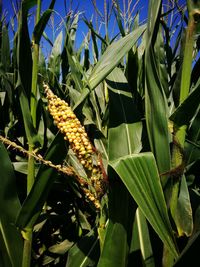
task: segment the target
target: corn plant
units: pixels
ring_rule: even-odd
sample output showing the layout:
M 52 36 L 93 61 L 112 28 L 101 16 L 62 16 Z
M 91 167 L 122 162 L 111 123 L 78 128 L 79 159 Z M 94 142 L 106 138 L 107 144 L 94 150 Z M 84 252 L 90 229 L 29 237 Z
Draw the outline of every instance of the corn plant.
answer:
M 46 11 L 42 9 L 42 1 L 22 0 L 9 23 L 1 9 L 0 38 L 0 85 L 0 167 L 1 171 L 0 198 L 0 265 L 8 267 L 51 266 L 64 266 L 68 267 L 93 266 L 103 267 L 150 266 L 188 266 L 191 260 L 198 261 L 199 229 L 199 207 L 200 203 L 199 184 L 199 107 L 200 91 L 199 68 L 199 39 L 200 1 L 174 2 L 151 0 L 148 4 L 148 17 L 142 22 L 140 21 L 141 11 L 136 4 L 131 1 L 104 1 L 104 14 L 99 10 L 97 1 L 92 1 L 95 14 L 95 23 L 84 16 L 81 12 L 72 10 L 71 3 L 66 8 L 66 17 L 60 21 L 62 27 L 52 31 L 58 33 L 54 41 L 47 34 L 50 22 L 59 14 L 54 8 L 56 0 L 49 1 L 49 7 Z M 75 47 L 77 35 L 81 22 L 89 28 L 79 47 Z M 45 54 L 42 48 L 43 42 L 49 45 L 49 54 Z M 28 20 L 36 13 L 32 31 Z M 114 36 L 110 33 L 113 20 L 115 24 Z M 14 36 L 12 45 L 10 45 L 11 30 Z M 105 25 L 102 31 L 101 24 Z

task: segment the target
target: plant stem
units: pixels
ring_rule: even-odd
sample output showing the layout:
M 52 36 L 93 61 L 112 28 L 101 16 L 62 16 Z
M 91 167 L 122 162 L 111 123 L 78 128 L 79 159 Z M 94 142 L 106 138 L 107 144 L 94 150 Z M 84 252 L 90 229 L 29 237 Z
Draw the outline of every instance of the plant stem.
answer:
M 36 129 L 36 120 L 37 98 L 37 82 L 38 70 L 39 48 L 39 44 L 34 43 L 34 37 L 33 40 L 33 58 L 32 79 L 31 95 L 30 104 L 30 110 L 33 123 L 33 125 Z M 26 233 L 26 237 L 24 240 L 23 259 L 22 263 L 22 267 L 30 267 L 31 263 L 32 238 L 32 233 L 33 229 L 29 229 Z M 29 194 L 34 183 L 35 173 L 35 158 L 30 155 L 28 159 L 28 165 L 27 186 L 27 195 Z M 36 22 L 36 25 L 38 21 L 39 21 L 41 9 L 41 0 L 37 0 Z M 32 145 L 29 145 L 29 152 L 32 152 L 34 149 Z
M 31 265 L 31 256 L 32 240 L 32 229 L 26 233 L 27 238 L 24 241 L 23 257 L 22 262 L 22 267 L 27 267 Z
M 33 156 L 29 155 L 28 162 L 28 167 L 27 182 L 27 196 L 31 190 L 32 187 L 34 182 L 35 176 L 35 160 Z M 30 153 L 34 150 L 33 149 L 30 145 L 29 147 L 29 151 Z

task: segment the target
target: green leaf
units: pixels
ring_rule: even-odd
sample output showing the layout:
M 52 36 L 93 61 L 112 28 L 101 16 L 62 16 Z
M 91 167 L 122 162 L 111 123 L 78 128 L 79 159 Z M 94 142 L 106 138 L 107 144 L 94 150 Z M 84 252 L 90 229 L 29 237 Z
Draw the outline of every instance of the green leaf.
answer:
M 125 36 L 126 29 L 124 29 L 123 24 L 122 17 L 119 5 L 117 1 L 116 1 L 115 5 L 116 11 L 114 8 L 114 12 L 118 26 L 119 29 L 122 36 Z
M 167 212 L 167 209 L 162 189 L 155 160 L 152 153 L 148 152 L 149 153 L 144 153 L 126 156 L 116 160 L 110 162 L 110 166 L 114 169 L 121 179 L 126 186 L 132 196 L 147 219 L 158 235 L 169 250 L 173 255 L 175 259 L 178 257 L 178 254 L 174 240 L 173 234 L 169 219 Z
M 133 46 L 136 43 L 143 33 L 145 31 L 146 25 L 143 25 L 118 41 L 110 44 L 101 58 L 93 69 L 87 81 L 90 89 L 86 88 L 83 89 L 81 98 L 80 99 L 76 104 L 74 108 L 75 109 L 84 101 L 90 92 L 90 90 L 92 90 L 96 88 L 101 81 L 105 79 L 110 72 L 119 64 L 122 59 L 126 54 Z
M 7 253 L 6 247 L 2 236 L 1 231 L 0 232 L 0 266 L 12 267 L 12 265 L 10 261 L 9 257 Z
M 142 132 L 142 124 L 140 120 L 140 115 L 136 108 L 135 103 L 126 79 L 123 73 L 119 68 L 115 68 L 106 80 L 109 90 L 109 100 L 110 98 L 109 107 L 110 111 L 109 124 L 109 133 L 110 137 L 109 148 L 109 160 L 113 160 L 125 155 L 135 153 L 139 153 L 142 148 L 141 138 Z
M 198 160 L 199 158 L 200 160 L 200 147 L 199 143 L 200 137 L 200 126 L 199 128 L 200 122 L 200 110 L 199 110 L 195 117 L 195 118 L 192 122 L 188 132 L 188 143 L 186 143 L 185 149 L 187 161 L 188 165 L 189 164 Z
M 9 69 L 11 62 L 10 53 L 11 55 L 10 46 L 9 39 L 8 30 L 6 26 L 3 26 L 1 35 L 2 33 L 1 39 L 2 37 L 1 44 L 1 62 L 5 71 L 9 71 Z
M 73 243 L 66 239 L 66 240 L 63 241 L 58 244 L 52 246 L 47 249 L 52 253 L 54 253 L 58 254 L 63 255 L 72 247 Z
M 58 35 L 54 43 L 49 60 L 48 64 L 48 68 L 50 84 L 52 84 L 52 87 L 55 83 L 55 78 L 57 81 L 59 80 L 60 72 L 61 53 L 62 48 L 63 36 L 62 30 Z
M 28 171 L 28 162 L 26 161 L 23 161 L 19 162 L 13 162 L 13 166 L 15 170 L 16 171 L 24 174 L 27 175 Z M 36 169 L 36 173 L 38 171 L 39 165 L 40 164 L 35 164 L 36 166 L 35 165 Z
M 31 228 L 34 226 L 35 222 L 41 211 L 46 200 L 52 185 L 56 178 L 58 174 L 56 170 L 50 167 L 45 165 L 41 165 L 32 188 L 30 192 L 24 202 L 21 209 L 17 219 L 16 224 L 20 229 Z M 55 164 L 61 164 L 63 160 L 66 155 L 65 142 L 62 136 L 58 134 L 53 141 L 50 146 L 45 157 L 45 160 L 50 161 Z
M 109 217 L 104 240 L 101 256 L 98 263 L 98 267 L 113 267 L 111 266 L 119 267 L 126 266 L 131 238 L 132 225 L 133 223 L 135 208 L 132 200 L 130 195 L 125 187 L 118 178 L 118 176 L 109 168 L 108 173 L 110 180 L 110 187 L 111 189 L 109 195 Z
M 71 74 L 76 87 L 76 91 L 77 90 L 80 92 L 82 92 L 83 88 L 83 83 L 81 79 L 81 75 L 83 74 L 83 70 L 76 56 L 77 55 L 72 55 L 70 51 L 66 48 L 67 52 L 68 62 L 71 68 Z
M 109 119 L 108 142 L 108 154 L 109 160 L 117 159 L 122 156 L 130 155 L 132 153 L 138 153 L 142 148 L 141 143 L 142 123 L 141 125 L 139 113 L 136 109 L 135 104 L 126 79 L 121 69 L 115 68 L 106 80 L 109 90 Z M 126 188 L 120 180 L 118 176 L 113 172 L 111 168 L 108 168 L 108 174 L 110 187 L 109 198 L 109 220 L 106 232 L 101 256 L 97 267 L 105 266 L 109 267 L 116 266 L 114 267 L 126 266 L 131 238 L 131 234 L 135 207 L 134 202 Z
M 31 4 L 35 4 L 36 1 L 22 1 L 22 7 L 19 13 L 18 21 L 17 42 L 17 49 L 16 54 L 17 58 L 18 80 L 18 85 L 21 84 L 29 100 L 30 100 L 31 93 L 32 73 L 32 58 L 31 43 L 29 35 L 28 22 L 27 23 L 28 13 L 28 9 L 23 7 L 29 4 L 32 8 Z
M 10 262 L 13 266 L 20 267 L 21 265 L 23 246 L 23 242 L 20 234 L 14 224 L 18 213 L 21 207 L 19 199 L 17 194 L 16 183 L 13 167 L 7 152 L 3 144 L 0 141 L 0 159 L 1 157 L 0 164 L 1 175 L 0 192 L 0 231 L 2 236 L 3 242 L 2 246 L 5 246 Z M 1 243 L 0 246 L 1 249 Z M 4 256 L 7 257 L 7 255 Z
M 37 0 L 23 0 L 22 3 L 22 8 L 24 12 L 28 12 L 29 9 L 33 7 L 33 6 L 37 4 Z
M 133 46 L 136 43 L 143 33 L 145 31 L 146 25 L 142 25 L 135 30 L 133 32 L 122 38 L 120 40 L 109 45 L 105 52 L 94 68 L 89 78 L 89 85 L 90 89 L 94 89 L 120 62 L 122 59 L 126 54 Z
M 53 10 L 54 5 L 56 0 L 52 0 L 50 5 L 48 9 L 44 12 L 40 18 L 40 19 L 36 25 L 35 26 L 33 33 L 35 43 L 39 44 L 40 40 L 46 26 L 51 15 L 53 11 L 52 8 Z
M 26 136 L 28 140 L 29 145 L 33 146 L 34 147 L 39 147 L 40 145 L 40 140 L 35 128 L 34 128 L 32 119 L 29 106 L 28 99 L 28 98 L 21 83 L 19 83 L 18 85 L 17 83 L 17 88 L 19 95 L 19 99 L 22 112 L 23 116 L 23 120 L 25 128 Z
M 168 121 L 168 110 L 166 98 L 163 87 L 161 81 L 165 80 L 164 79 L 160 67 L 161 62 L 158 61 L 162 54 L 162 50 L 163 42 L 160 38 L 156 39 L 158 35 L 159 23 L 159 17 L 160 7 L 161 1 L 150 1 L 149 6 L 148 23 L 146 35 L 147 44 L 145 52 L 145 109 L 147 129 L 148 133 L 149 141 L 151 147 L 151 151 L 153 152 L 156 159 L 159 171 L 161 173 L 168 171 L 170 168 L 170 151 L 169 144 Z M 160 47 L 160 49 L 155 50 L 155 43 L 156 47 Z M 163 183 L 167 182 L 163 179 Z
M 179 236 L 183 236 L 185 233 L 188 237 L 192 234 L 193 228 L 193 221 L 192 210 L 189 193 L 185 175 L 183 175 L 181 179 L 180 184 L 178 183 L 175 184 L 173 189 L 176 193 L 176 187 L 178 186 L 178 196 L 177 195 L 172 193 L 171 210 L 172 215 L 175 222 L 179 235 Z
M 185 101 L 181 103 L 181 104 L 170 117 L 170 120 L 172 120 L 178 128 L 184 125 L 189 125 L 189 123 L 194 116 L 197 110 L 200 105 L 198 99 L 200 99 L 200 79 L 197 83 L 197 84 L 193 90 L 188 96 L 185 100 Z
M 138 208 L 135 215 L 135 225 L 134 225 L 137 231 L 139 246 L 144 264 L 147 267 L 155 267 L 155 265 L 152 248 L 151 246 L 151 242 L 149 233 L 148 226 L 146 219 L 141 210 Z M 134 246 L 135 238 L 135 231 L 133 234 L 133 239 L 132 241 Z M 130 248 L 130 253 L 132 252 Z
M 86 235 L 74 246 L 70 249 L 68 253 L 68 257 L 66 265 L 66 267 L 80 267 L 96 266 L 97 261 L 99 257 L 99 242 L 98 238 L 94 232 L 94 230 L 92 230 Z

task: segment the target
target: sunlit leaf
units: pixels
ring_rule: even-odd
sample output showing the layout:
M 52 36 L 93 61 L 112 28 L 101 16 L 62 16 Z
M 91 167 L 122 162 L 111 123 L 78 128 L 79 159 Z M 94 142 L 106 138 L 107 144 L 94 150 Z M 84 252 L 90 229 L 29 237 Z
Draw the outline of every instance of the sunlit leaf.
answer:
M 103 55 L 94 68 L 89 78 L 89 83 L 90 89 L 94 89 L 120 62 L 125 54 L 129 51 L 138 40 L 145 30 L 146 29 L 146 25 L 142 25 L 135 30 L 131 33 L 116 42 L 114 42 L 109 46 L 108 47 Z
M 52 13 L 52 10 L 54 6 L 56 0 L 52 0 L 50 5 L 48 9 L 43 13 L 40 19 L 37 24 L 36 24 L 33 32 L 34 40 L 38 45 L 40 41 L 40 40 L 45 28 L 50 17 Z
M 155 1 L 149 2 L 149 8 L 147 29 L 145 37 L 147 42 L 145 53 L 145 105 L 146 121 L 149 140 L 152 152 L 153 152 L 157 162 L 160 173 L 168 171 L 170 168 L 170 159 L 169 138 L 167 116 L 167 101 L 161 81 L 163 79 L 162 74 L 159 70 L 160 68 L 160 64 L 157 60 L 161 52 L 160 49 L 156 50 L 154 46 L 156 42 L 161 43 L 156 45 L 162 46 L 163 39 L 156 39 L 158 33 L 159 25 L 159 17 L 161 4 L 160 0 Z M 162 179 L 164 184 L 167 181 Z
M 152 153 L 141 153 L 123 157 L 114 161 L 110 161 L 110 165 L 118 174 L 143 213 L 163 242 L 168 248 L 175 258 L 177 258 L 178 254 L 174 240 L 173 232 L 170 223 L 168 215 L 165 201 L 155 160 Z

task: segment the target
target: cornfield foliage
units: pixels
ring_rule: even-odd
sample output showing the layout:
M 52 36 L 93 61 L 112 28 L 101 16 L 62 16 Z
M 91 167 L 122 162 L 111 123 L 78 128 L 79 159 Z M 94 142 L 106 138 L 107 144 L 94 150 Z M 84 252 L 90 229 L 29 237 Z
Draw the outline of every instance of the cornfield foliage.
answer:
M 62 21 L 62 26 L 51 30 L 57 33 L 53 42 L 46 32 L 49 24 L 57 14 L 54 8 L 55 0 L 49 1 L 49 9 L 41 10 L 41 0 L 23 0 L 18 2 L 14 17 L 8 19 L 1 7 L 0 38 L 0 215 L 0 266 L 5 267 L 52 266 L 81 267 L 91 266 L 106 267 L 145 266 L 150 267 L 188 266 L 193 262 L 199 262 L 198 247 L 200 243 L 200 130 L 200 91 L 199 50 L 200 2 L 192 0 L 187 2 L 150 0 L 148 4 L 148 16 L 144 23 L 140 21 L 140 10 L 130 1 L 123 1 L 128 7 L 124 11 L 118 1 L 104 1 L 104 14 L 99 11 L 97 1 L 93 1 L 96 21 L 86 19 L 81 12 L 73 12 L 69 5 L 66 10 L 66 16 Z M 80 23 L 84 22 L 88 30 L 78 49 L 76 41 Z M 116 24 L 114 38 L 110 32 L 111 16 Z M 47 43 L 50 48 L 49 54 L 45 54 L 41 44 Z M 34 26 L 32 30 L 29 21 L 35 15 Z M 105 26 L 103 33 L 100 29 L 100 22 Z M 10 36 L 11 30 L 14 37 L 12 41 Z

